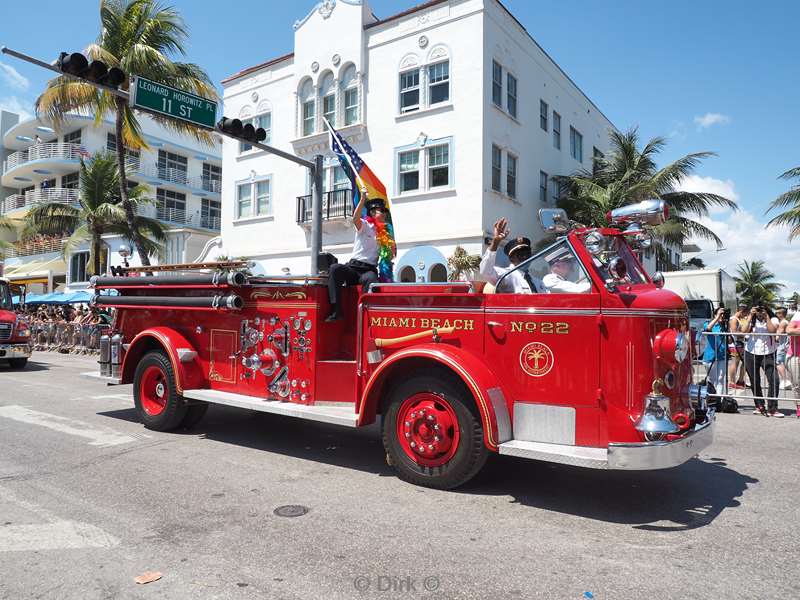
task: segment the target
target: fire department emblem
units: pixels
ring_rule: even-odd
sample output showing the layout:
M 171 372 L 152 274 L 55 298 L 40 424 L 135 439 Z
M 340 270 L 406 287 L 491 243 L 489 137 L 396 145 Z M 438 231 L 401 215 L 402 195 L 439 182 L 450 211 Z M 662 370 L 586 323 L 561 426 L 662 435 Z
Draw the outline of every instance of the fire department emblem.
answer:
M 529 375 L 535 377 L 540 377 L 546 375 L 552 368 L 554 364 L 554 357 L 553 353 L 549 347 L 543 343 L 539 342 L 532 342 L 523 347 L 520 354 L 520 364 L 523 370 Z

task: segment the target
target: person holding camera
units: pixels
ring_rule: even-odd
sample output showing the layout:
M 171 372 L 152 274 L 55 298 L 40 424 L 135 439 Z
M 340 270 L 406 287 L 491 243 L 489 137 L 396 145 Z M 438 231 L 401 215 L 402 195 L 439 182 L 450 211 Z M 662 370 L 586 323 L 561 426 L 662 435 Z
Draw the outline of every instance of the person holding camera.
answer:
M 707 381 L 714 387 L 714 393 L 723 394 L 727 347 L 725 334 L 728 329 L 729 311 L 723 307 L 720 307 L 711 321 L 707 321 L 703 326 L 703 331 L 706 342 L 702 360 L 707 372 Z
M 784 416 L 778 409 L 777 395 L 778 391 L 776 367 L 776 346 L 774 336 L 769 335 L 777 332 L 779 321 L 771 313 L 767 307 L 761 305 L 751 309 L 749 321 L 742 331 L 749 334 L 746 340 L 744 356 L 744 363 L 755 399 L 755 407 L 754 414 L 761 414 L 780 418 Z M 768 406 L 765 408 L 760 373 L 762 368 L 767 378 L 768 384 Z

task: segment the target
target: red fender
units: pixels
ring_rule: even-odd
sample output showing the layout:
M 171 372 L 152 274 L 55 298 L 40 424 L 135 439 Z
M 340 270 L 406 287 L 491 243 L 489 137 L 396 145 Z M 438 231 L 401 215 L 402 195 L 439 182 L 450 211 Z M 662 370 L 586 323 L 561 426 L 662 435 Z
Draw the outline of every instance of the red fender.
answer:
M 183 393 L 184 389 L 193 389 L 207 387 L 196 351 L 189 341 L 180 333 L 168 327 L 155 327 L 141 332 L 132 340 L 125 354 L 122 367 L 122 383 L 132 383 L 137 365 L 146 352 L 156 349 L 164 350 L 169 358 L 176 376 L 176 387 L 179 394 Z M 190 360 L 181 361 L 178 350 L 185 349 L 196 353 Z
M 442 344 L 424 344 L 401 350 L 392 354 L 381 363 L 369 378 L 364 388 L 358 422 L 359 426 L 367 424 L 374 420 L 379 402 L 379 392 L 388 374 L 403 361 L 414 358 L 423 358 L 442 365 L 460 377 L 474 397 L 484 425 L 484 439 L 488 449 L 496 451 L 499 444 L 512 438 L 511 426 L 506 398 L 508 397 L 497 377 L 489 370 L 483 362 L 470 353 L 459 348 Z

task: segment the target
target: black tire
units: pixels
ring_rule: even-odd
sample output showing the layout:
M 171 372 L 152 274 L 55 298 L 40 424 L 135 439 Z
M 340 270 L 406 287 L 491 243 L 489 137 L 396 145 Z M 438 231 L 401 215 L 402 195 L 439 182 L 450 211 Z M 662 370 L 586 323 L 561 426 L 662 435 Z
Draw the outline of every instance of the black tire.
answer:
M 473 398 L 459 381 L 446 372 L 437 371 L 435 375 L 420 375 L 399 383 L 389 391 L 383 411 L 383 443 L 390 462 L 400 478 L 412 484 L 438 489 L 452 489 L 464 484 L 477 474 L 485 464 L 489 452 L 485 445 L 482 422 Z M 433 393 L 448 403 L 458 419 L 460 437 L 455 454 L 443 465 L 432 467 L 422 465 L 410 458 L 398 440 L 397 423 L 399 410 L 406 399 L 423 392 Z
M 146 428 L 157 431 L 168 431 L 173 430 L 180 426 L 187 413 L 187 407 L 183 398 L 177 391 L 175 374 L 171 362 L 163 351 L 151 351 L 142 358 L 137 366 L 133 382 L 135 407 L 141 421 Z M 159 369 L 163 375 L 164 400 L 165 404 L 162 411 L 157 414 L 151 414 L 143 408 L 142 395 L 142 379 L 146 371 L 152 367 Z
M 207 412 L 209 405 L 205 402 L 199 402 L 196 404 L 192 404 L 187 406 L 186 414 L 181 422 L 180 427 L 184 429 L 191 429 L 201 421 Z
M 28 358 L 14 358 L 8 360 L 9 364 L 12 369 L 23 369 L 27 366 Z

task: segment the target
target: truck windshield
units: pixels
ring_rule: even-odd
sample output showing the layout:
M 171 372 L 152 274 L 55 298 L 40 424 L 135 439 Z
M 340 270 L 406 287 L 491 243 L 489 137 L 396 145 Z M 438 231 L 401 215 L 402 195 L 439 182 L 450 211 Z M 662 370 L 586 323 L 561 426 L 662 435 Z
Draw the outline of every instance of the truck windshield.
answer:
M 527 293 L 528 288 L 533 293 L 588 293 L 592 291 L 592 285 L 582 265 L 566 241 L 562 240 L 552 245 L 505 273 L 497 282 L 497 292 L 508 292 Z
M 627 274 L 625 279 L 625 283 L 634 284 L 646 283 L 648 281 L 641 266 L 623 237 L 618 235 L 604 236 L 601 252 L 593 255 L 593 266 L 603 280 L 606 281 L 613 278 L 609 271 L 609 266 L 614 259 L 619 258 L 623 260 L 625 264 Z M 585 241 L 586 236 L 582 237 Z
M 0 309 L 5 310 L 12 310 L 13 308 L 12 300 L 9 287 L 6 283 L 0 281 Z

